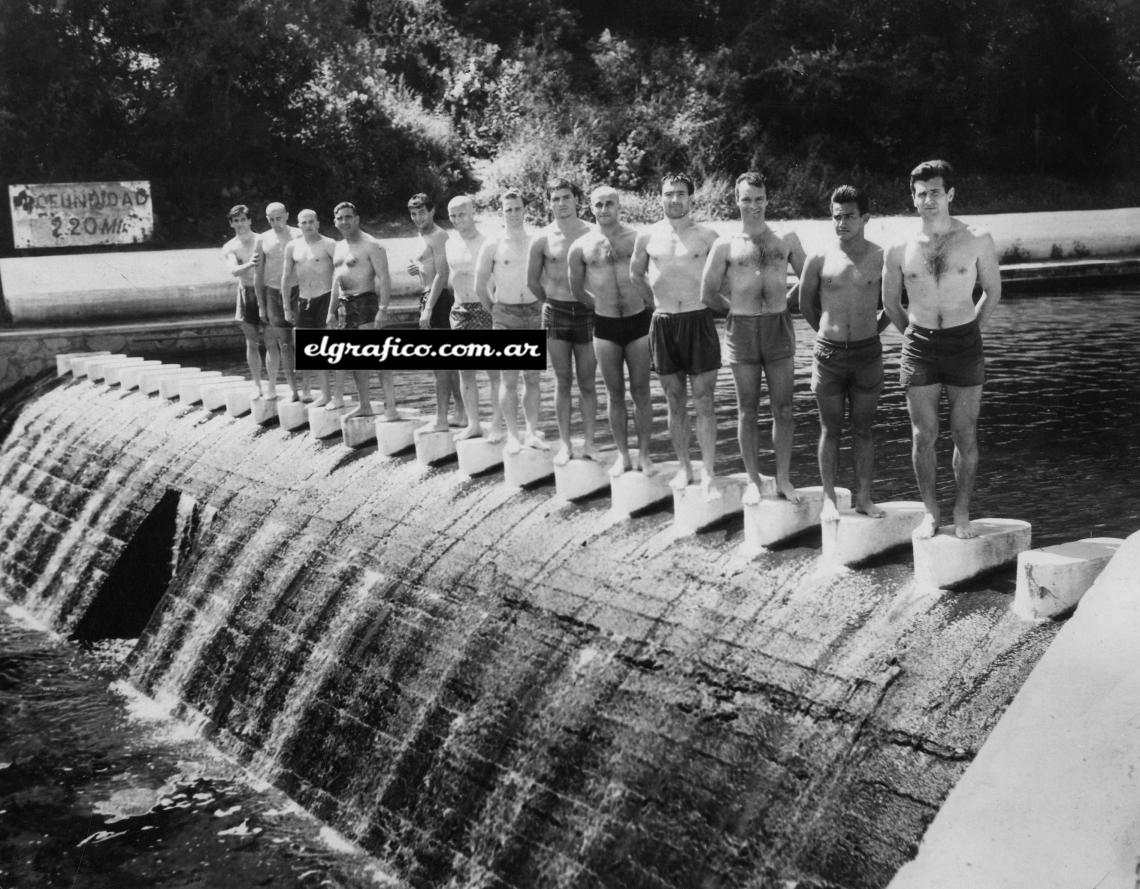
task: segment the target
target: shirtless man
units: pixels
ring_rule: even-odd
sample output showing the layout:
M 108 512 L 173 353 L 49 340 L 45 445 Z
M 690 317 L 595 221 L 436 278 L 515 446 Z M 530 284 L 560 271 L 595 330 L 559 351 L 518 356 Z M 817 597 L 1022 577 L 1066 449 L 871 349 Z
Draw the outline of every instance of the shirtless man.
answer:
M 832 191 L 830 208 L 838 243 L 821 253 L 807 257 L 801 278 L 800 309 L 809 325 L 818 332 L 813 355 L 812 390 L 816 396 L 820 417 L 818 459 L 824 495 L 821 521 L 836 521 L 840 518 L 835 490 L 840 440 L 846 405 L 850 409 L 856 486 L 855 511 L 878 518 L 885 514 L 870 497 L 874 452 L 873 423 L 883 380 L 882 346 L 879 335 L 890 321 L 881 310 L 882 248 L 865 238 L 864 229 L 870 218 L 868 198 L 862 190 L 846 184 Z
M 296 280 L 281 278 L 285 246 L 300 235 L 299 229 L 287 225 L 288 213 L 284 204 L 275 202 L 267 205 L 265 213 L 270 229 L 260 235 L 263 260 L 258 266 L 257 273 L 262 286 L 258 293 L 263 293 L 262 315 L 267 319 L 266 338 L 266 363 L 268 368 L 269 386 L 268 400 L 275 400 L 278 368 L 282 366 L 291 393 L 290 400 L 295 401 L 299 398 L 296 384 L 291 326 L 286 318 L 286 305 L 294 306 L 298 298 Z
M 920 539 L 932 537 L 939 529 L 940 513 L 935 483 L 936 467 L 935 445 L 939 431 L 938 407 L 943 386 L 949 401 L 956 497 L 953 512 L 954 533 L 964 539 L 978 536 L 969 519 L 969 508 L 978 459 L 976 432 L 984 379 L 984 362 L 981 329 L 1001 298 L 1000 270 L 992 237 L 984 230 L 964 224 L 950 215 L 950 206 L 955 194 L 952 168 L 946 161 L 934 160 L 918 165 L 910 175 L 913 202 L 921 220 L 921 227 L 911 238 L 886 250 L 883 271 L 883 305 L 892 322 L 905 334 L 900 364 L 900 379 L 907 391 L 907 402 L 912 424 L 914 470 L 926 513 L 914 536 Z M 975 284 L 981 285 L 982 294 L 976 305 L 973 299 Z M 905 310 L 900 303 L 904 285 L 909 299 Z
M 461 196 L 452 199 L 448 206 L 449 218 L 455 230 L 448 237 L 445 247 L 446 259 L 455 300 L 450 315 L 450 327 L 456 330 L 490 330 L 493 326 L 489 296 L 485 303 L 475 291 L 475 271 L 476 261 L 485 241 L 485 236 L 476 224 L 474 203 L 470 197 Z M 479 418 L 479 398 L 477 370 L 460 370 L 460 377 L 463 402 L 467 417 L 467 426 L 453 437 L 458 440 L 481 436 L 483 433 Z M 499 370 L 487 370 L 490 381 L 492 416 L 491 425 L 487 438 L 491 443 L 502 440 L 503 419 L 499 401 L 500 374 Z
M 597 402 L 595 376 L 597 363 L 592 344 L 593 313 L 589 306 L 575 298 L 571 291 L 568 276 L 567 256 L 571 244 L 592 229 L 577 216 L 580 189 L 565 178 L 554 178 L 547 183 L 546 191 L 554 219 L 531 244 L 527 270 L 527 281 L 531 291 L 543 302 L 543 326 L 547 331 L 548 349 L 555 378 L 555 404 L 560 446 L 554 460 L 555 465 L 564 465 L 572 458 L 571 431 L 571 390 L 573 377 L 577 378 L 583 422 L 584 443 L 582 456 L 593 460 L 597 455 L 595 436 Z
M 678 489 L 696 481 L 689 454 L 690 432 L 687 405 L 687 382 L 691 384 L 702 467 L 699 479 L 707 497 L 720 496 L 713 486 L 716 430 L 713 396 L 720 359 L 720 346 L 712 313 L 701 299 L 701 274 L 717 234 L 712 229 L 694 222 L 691 217 L 694 182 L 686 173 L 667 174 L 661 183 L 661 200 L 666 218 L 637 235 L 630 267 L 631 281 L 645 294 L 650 294 L 654 307 L 649 336 L 651 362 L 658 374 L 667 399 L 669 432 L 681 469 L 670 483 Z
M 576 300 L 594 309 L 594 349 L 607 392 L 608 418 L 619 457 L 611 469 L 611 475 L 616 476 L 634 468 L 629 454 L 627 434 L 628 420 L 625 396 L 625 368 L 628 368 L 630 393 L 633 401 L 639 453 L 637 469 L 650 475 L 654 468 L 649 454 L 652 420 L 650 377 L 649 329 L 653 311 L 643 292 L 631 283 L 629 269 L 637 232 L 620 221 L 620 194 L 612 187 L 602 186 L 590 194 L 590 206 L 599 227 L 573 242 L 568 255 L 569 287 Z
M 241 204 L 231 207 L 226 218 L 236 235 L 223 245 L 222 254 L 230 269 L 231 275 L 237 279 L 236 319 L 245 338 L 247 362 L 258 398 L 262 397 L 261 379 L 263 371 L 260 349 L 264 319 L 260 313 L 260 306 L 264 301 L 264 294 L 260 292 L 257 270 L 261 259 L 259 238 L 252 232 L 249 206 Z
M 315 211 L 307 209 L 297 214 L 301 237 L 286 244 L 282 262 L 281 291 L 286 292 L 289 281 L 297 280 L 298 299 L 284 304 L 285 320 L 300 329 L 323 329 L 329 316 L 333 276 L 333 257 L 337 241 L 320 234 L 318 217 Z M 312 405 L 320 407 L 328 404 L 331 397 L 328 371 L 316 371 L 321 395 Z M 302 398 L 307 401 L 312 397 L 308 371 L 302 373 Z
M 360 228 L 359 218 L 355 205 L 343 201 L 334 207 L 334 223 L 345 239 L 335 244 L 333 255 L 333 287 L 327 324 L 331 327 L 336 325 L 338 304 L 345 306 L 345 329 L 378 329 L 385 325 L 391 293 L 390 278 L 386 252 L 379 242 Z M 352 374 L 358 393 L 359 405 L 345 417 L 373 416 L 369 384 L 370 371 L 353 369 Z M 384 393 L 386 419 L 393 420 L 399 418 L 395 403 L 392 371 L 381 369 L 379 373 Z M 342 407 L 341 393 L 337 392 L 329 407 Z
M 757 418 L 762 381 L 767 376 L 775 462 L 775 481 L 778 494 L 795 503 L 800 499 L 789 477 L 794 427 L 793 398 L 795 338 L 789 308 L 796 290 L 788 290 L 787 281 L 789 266 L 799 276 L 806 256 L 795 233 L 777 234 L 765 220 L 767 197 L 764 177 L 755 171 L 739 175 L 735 188 L 737 206 L 741 216 L 741 231 L 718 239 L 707 261 L 702 282 L 703 301 L 712 308 L 729 311 L 726 327 L 726 354 L 733 373 L 737 396 L 739 446 L 750 482 L 744 496 L 744 503 L 759 503 L 763 480 L 759 471 Z M 729 299 L 719 292 L 727 280 Z
M 500 237 L 487 240 L 480 252 L 476 263 L 475 282 L 476 294 L 484 305 L 490 305 L 494 330 L 541 330 L 541 304 L 527 286 L 526 275 L 530 238 L 525 228 L 525 202 L 520 192 L 509 189 L 499 197 L 505 232 Z M 550 449 L 537 427 L 540 402 L 540 370 L 524 370 L 523 410 L 526 429 L 525 438 L 520 436 L 517 417 L 519 404 L 518 389 L 520 373 L 516 370 L 503 370 L 498 396 L 507 431 L 505 451 L 516 454 L 524 446 L 546 450 Z
M 421 253 L 407 265 L 407 274 L 420 279 L 421 289 L 419 325 L 421 329 L 450 329 L 449 317 L 454 298 L 448 284 L 449 270 L 447 265 L 445 247 L 448 235 L 434 220 L 434 203 L 426 193 L 418 193 L 409 199 L 408 206 L 410 217 L 418 232 L 422 243 Z M 453 398 L 456 406 L 455 425 L 467 426 L 466 416 L 462 403 L 459 373 L 454 370 L 438 370 L 434 372 L 437 407 L 435 430 L 444 431 L 450 427 L 447 418 L 449 403 Z

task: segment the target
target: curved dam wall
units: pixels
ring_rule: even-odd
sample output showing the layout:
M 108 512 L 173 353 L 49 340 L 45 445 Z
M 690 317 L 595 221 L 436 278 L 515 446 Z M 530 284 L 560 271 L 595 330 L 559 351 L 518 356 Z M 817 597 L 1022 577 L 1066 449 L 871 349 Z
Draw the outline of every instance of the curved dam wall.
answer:
M 889 562 L 859 571 L 824 571 L 813 542 L 745 560 L 737 526 L 676 540 L 668 512 L 614 524 L 599 503 L 559 503 L 550 487 L 511 492 L 494 476 L 469 482 L 450 470 L 424 472 L 411 458 L 386 459 L 159 399 L 69 381 L 44 386 L 22 408 L 0 453 L 0 576 L 3 590 L 63 631 L 88 638 L 144 625 L 128 667 L 130 681 L 210 729 L 218 743 L 420 887 L 881 887 L 912 857 L 927 826 L 1056 632 L 1056 625 L 1022 623 L 1009 611 L 1010 595 L 984 589 L 925 595 L 915 588 L 908 563 Z M 157 585 L 140 565 L 148 558 L 168 570 Z

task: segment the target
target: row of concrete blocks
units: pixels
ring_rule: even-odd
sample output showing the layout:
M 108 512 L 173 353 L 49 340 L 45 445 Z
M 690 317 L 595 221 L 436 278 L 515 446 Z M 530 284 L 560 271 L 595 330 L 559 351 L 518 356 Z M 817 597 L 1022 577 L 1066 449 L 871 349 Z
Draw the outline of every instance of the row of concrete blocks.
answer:
M 717 477 L 712 495 L 697 484 L 673 488 L 670 484 L 680 466 L 675 462 L 658 463 L 652 476 L 635 470 L 611 475 L 615 451 L 596 459 L 573 458 L 564 465 L 553 465 L 553 451 L 526 447 L 515 453 L 504 452 L 503 444 L 477 438 L 455 441 L 453 430 L 436 430 L 424 416 L 404 411 L 396 421 L 377 416 L 347 418 L 354 405 L 333 409 L 298 402 L 257 398 L 249 379 L 133 357 L 101 352 L 57 355 L 57 372 L 172 399 L 239 416 L 250 414 L 262 426 L 277 421 L 287 431 L 306 427 L 319 440 L 341 435 L 347 446 L 357 448 L 375 444 L 380 453 L 390 457 L 414 449 L 417 461 L 427 468 L 457 459 L 459 472 L 473 478 L 502 468 L 507 486 L 529 488 L 554 478 L 557 496 L 573 502 L 609 490 L 614 517 L 632 517 L 672 499 L 676 534 L 692 534 L 742 512 L 745 553 L 756 553 L 821 526 L 823 560 L 834 565 L 855 566 L 910 542 L 917 582 L 928 587 L 951 587 L 1017 560 L 1015 609 L 1026 618 L 1048 618 L 1072 609 L 1123 541 L 1116 538 L 1093 538 L 1031 551 L 1030 523 L 1014 519 L 984 518 L 973 521 L 978 537 L 960 541 L 946 525 L 930 540 L 911 537 L 925 513 L 921 502 L 901 501 L 879 504 L 887 515 L 873 519 L 852 510 L 849 490 L 837 488 L 841 519 L 821 524 L 822 487 L 797 488 L 802 500 L 794 504 L 777 495 L 773 479 L 765 478 L 759 503 L 743 503 L 748 480 L 745 473 Z

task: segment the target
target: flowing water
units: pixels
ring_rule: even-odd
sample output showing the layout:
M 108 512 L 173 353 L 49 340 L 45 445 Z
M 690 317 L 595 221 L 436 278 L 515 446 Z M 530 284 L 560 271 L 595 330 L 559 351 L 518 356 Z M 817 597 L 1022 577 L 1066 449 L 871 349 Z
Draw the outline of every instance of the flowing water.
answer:
M 0 889 L 47 887 L 192 887 L 400 885 L 375 864 L 337 841 L 335 836 L 177 724 L 149 716 L 150 702 L 116 685 L 123 649 L 83 650 L 31 625 L 10 608 L 0 620 Z M 974 514 L 1021 518 L 1033 523 L 1035 547 L 1088 536 L 1125 536 L 1140 527 L 1134 479 L 1140 456 L 1140 376 L 1129 361 L 1140 338 L 1140 289 L 1124 289 L 1006 300 L 986 332 L 988 378 L 980 428 L 981 458 Z M 889 382 L 879 412 L 875 498 L 881 500 L 916 498 L 909 460 L 909 428 L 901 389 L 893 381 L 900 338 L 885 334 Z M 816 484 L 814 403 L 808 388 L 810 331 L 798 321 L 794 480 L 801 485 Z M 736 450 L 731 376 L 725 368 L 718 385 L 718 450 L 722 472 L 743 469 Z M 425 373 L 402 379 L 401 399 L 410 406 L 430 407 L 430 381 Z M 663 401 L 655 384 L 655 452 L 668 456 Z M 940 448 L 940 487 L 946 509 L 952 492 L 949 441 Z M 544 417 L 552 417 L 549 384 L 544 390 Z M 230 357 L 207 364 L 237 370 Z M 771 446 L 766 431 L 760 447 Z

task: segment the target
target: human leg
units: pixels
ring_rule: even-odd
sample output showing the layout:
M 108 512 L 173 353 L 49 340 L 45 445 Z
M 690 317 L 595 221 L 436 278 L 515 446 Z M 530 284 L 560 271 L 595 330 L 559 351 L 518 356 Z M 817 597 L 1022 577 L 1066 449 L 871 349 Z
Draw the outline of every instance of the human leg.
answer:
M 820 433 L 818 445 L 818 460 L 823 491 L 822 521 L 836 521 L 839 517 L 839 512 L 835 484 L 838 470 L 840 437 L 845 409 L 846 399 L 843 394 L 825 394 L 817 391 L 816 396 L 820 421 Z
M 610 474 L 619 474 L 632 468 L 628 447 L 628 416 L 625 401 L 625 383 L 623 369 L 624 348 L 611 340 L 595 337 L 594 344 L 597 366 L 600 368 L 607 396 L 607 415 L 613 439 L 619 456 L 612 469 Z
M 794 434 L 794 420 L 793 399 L 794 369 L 792 357 L 769 360 L 764 366 L 768 384 L 769 401 L 772 415 L 772 433 L 775 456 L 776 487 L 779 494 L 794 504 L 801 499 L 790 479 L 790 465 Z
M 940 513 L 936 489 L 936 458 L 935 445 L 939 430 L 938 406 L 941 393 L 940 383 L 920 386 L 911 386 L 907 391 L 907 404 L 912 426 L 912 459 L 919 493 L 926 509 L 926 514 L 915 535 L 920 538 L 930 538 L 936 533 L 940 519 Z
M 713 493 L 712 482 L 715 476 L 715 457 L 716 427 L 714 395 L 717 371 L 711 370 L 691 376 L 691 381 L 696 419 L 697 438 L 702 460 L 701 480 L 707 495 Z
M 741 454 L 750 483 L 745 495 L 746 502 L 753 503 L 758 502 L 763 484 L 763 478 L 759 470 L 757 420 L 763 370 L 762 364 L 744 364 L 736 363 L 731 365 L 736 390 L 738 415 L 738 440 Z
M 628 370 L 630 395 L 634 405 L 634 419 L 637 435 L 639 455 L 637 468 L 646 473 L 652 473 L 653 466 L 650 454 L 652 427 L 652 405 L 650 387 L 650 361 L 648 336 L 644 336 L 627 344 L 624 350 L 625 363 Z
M 976 537 L 977 532 L 970 523 L 969 517 L 970 503 L 978 461 L 978 452 L 976 428 L 979 414 L 983 387 L 979 385 L 966 387 L 947 386 L 950 414 L 951 433 L 954 445 L 953 468 L 956 486 L 954 513 L 955 536 L 964 539 Z

